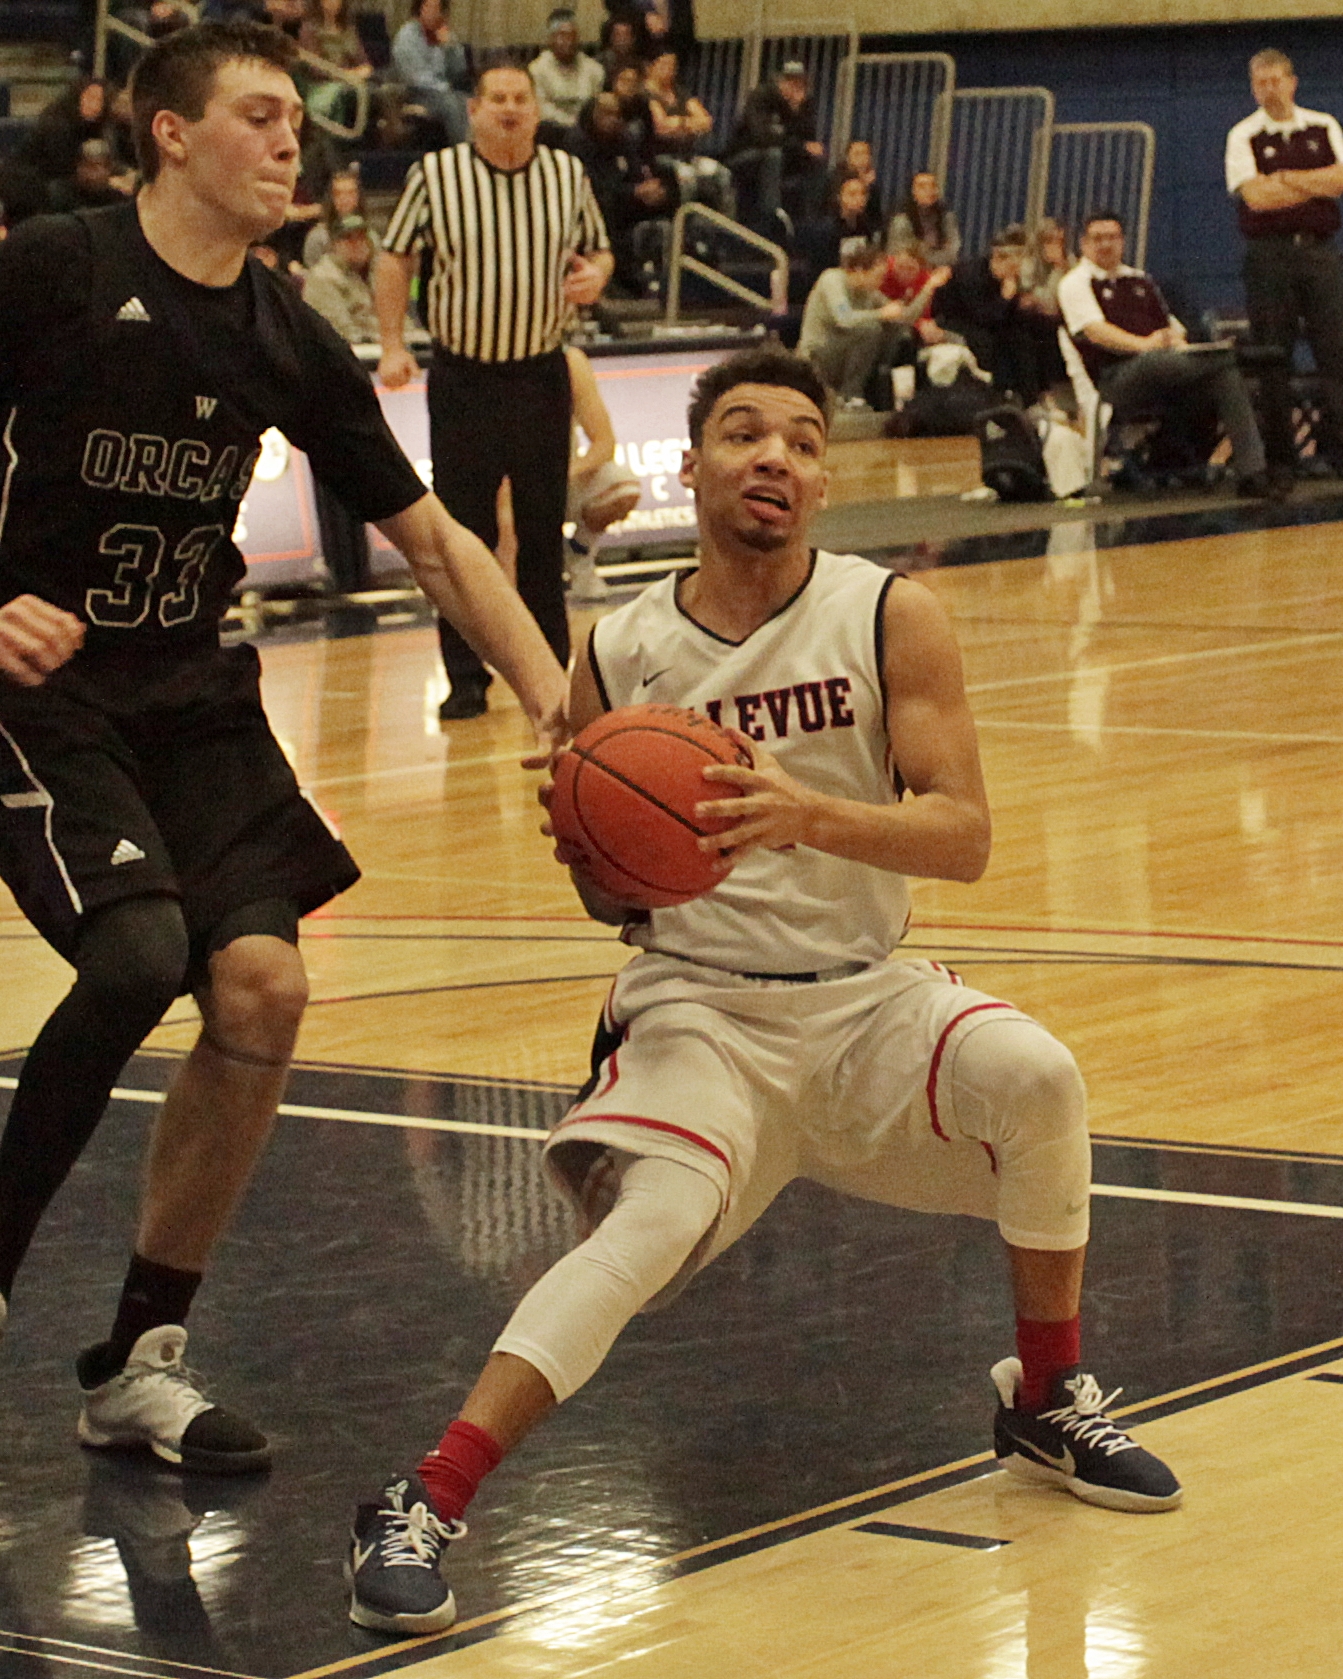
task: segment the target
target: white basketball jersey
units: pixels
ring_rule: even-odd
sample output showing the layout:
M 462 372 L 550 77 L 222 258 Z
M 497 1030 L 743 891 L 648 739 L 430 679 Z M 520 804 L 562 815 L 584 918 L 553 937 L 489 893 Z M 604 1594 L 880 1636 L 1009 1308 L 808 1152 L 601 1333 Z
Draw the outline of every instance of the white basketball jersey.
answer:
M 738 645 L 697 625 L 678 605 L 672 575 L 597 623 L 591 647 L 599 686 L 610 708 L 655 701 L 691 708 L 760 742 L 798 782 L 827 794 L 878 805 L 897 801 L 886 730 L 881 668 L 881 612 L 894 574 L 862 558 L 817 552 L 808 582 L 779 612 Z M 751 851 L 716 889 L 687 905 L 651 911 L 651 919 L 626 926 L 625 941 L 705 965 L 745 973 L 795 973 L 885 959 L 903 936 L 909 913 L 908 890 L 903 876 L 800 846 L 790 852 Z M 731 796 L 727 787 L 709 797 Z

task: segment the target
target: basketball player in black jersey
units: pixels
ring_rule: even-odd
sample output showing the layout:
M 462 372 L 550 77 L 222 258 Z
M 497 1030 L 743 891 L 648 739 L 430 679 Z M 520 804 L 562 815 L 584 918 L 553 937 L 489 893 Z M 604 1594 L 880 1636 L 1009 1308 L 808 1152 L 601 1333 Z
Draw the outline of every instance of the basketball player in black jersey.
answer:
M 92 1133 L 120 1068 L 180 992 L 193 991 L 202 1012 L 202 1034 L 171 1088 L 153 1135 L 133 1257 L 109 1338 L 80 1355 L 80 1439 L 93 1446 L 145 1445 L 184 1468 L 225 1474 L 265 1466 L 269 1445 L 255 1427 L 211 1405 L 183 1376 L 184 1320 L 213 1246 L 232 1218 L 271 1130 L 307 991 L 296 923 L 359 876 L 352 859 L 299 789 L 261 711 L 255 650 L 219 646 L 218 623 L 244 567 L 231 535 L 265 429 L 278 426 L 361 519 L 373 520 L 404 553 L 428 596 L 519 692 L 545 758 L 563 733 L 565 679 L 536 626 L 487 553 L 425 489 L 386 427 L 371 385 L 338 337 L 246 250 L 282 223 L 295 186 L 303 106 L 288 71 L 292 49 L 283 34 L 251 25 L 205 25 L 177 33 L 146 55 L 133 81 L 134 122 L 145 187 L 125 208 L 30 221 L 0 248 L 0 873 L 30 921 L 75 968 L 74 984 L 29 1051 L 0 1146 L 0 1321 L 37 1222 Z

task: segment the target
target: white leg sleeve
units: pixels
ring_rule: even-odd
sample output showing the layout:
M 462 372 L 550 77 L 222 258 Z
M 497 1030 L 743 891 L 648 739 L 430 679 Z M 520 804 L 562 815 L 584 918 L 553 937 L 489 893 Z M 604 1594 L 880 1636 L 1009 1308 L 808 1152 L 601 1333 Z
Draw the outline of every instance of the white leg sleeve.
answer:
M 951 1074 L 955 1122 L 960 1135 L 985 1143 L 994 1151 L 1000 1185 L 998 1221 L 1002 1237 L 1013 1246 L 1061 1251 L 1085 1245 L 1088 1236 L 1091 1162 L 1084 1085 L 1072 1055 L 1038 1023 L 1019 1016 L 989 1016 L 960 1043 Z
M 708 1177 L 681 1163 L 665 1159 L 627 1156 L 615 1205 L 592 1236 L 552 1267 L 522 1300 L 493 1349 L 523 1358 L 543 1375 L 560 1402 L 568 1398 L 596 1372 L 622 1329 L 643 1306 L 672 1281 L 721 1213 L 720 1191 Z

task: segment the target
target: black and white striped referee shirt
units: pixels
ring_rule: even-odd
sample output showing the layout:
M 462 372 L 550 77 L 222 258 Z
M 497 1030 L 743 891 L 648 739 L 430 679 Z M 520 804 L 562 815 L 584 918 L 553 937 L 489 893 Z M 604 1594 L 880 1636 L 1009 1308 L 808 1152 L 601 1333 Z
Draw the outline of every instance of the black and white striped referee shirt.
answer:
M 455 355 L 488 363 L 516 361 L 559 349 L 572 308 L 561 293 L 569 256 L 609 249 L 606 228 L 582 163 L 570 153 L 540 145 L 527 166 L 509 172 L 487 163 L 468 141 L 425 156 L 409 172 L 383 242 L 386 250 L 402 256 L 425 244 L 434 252 L 426 318 L 434 341 Z

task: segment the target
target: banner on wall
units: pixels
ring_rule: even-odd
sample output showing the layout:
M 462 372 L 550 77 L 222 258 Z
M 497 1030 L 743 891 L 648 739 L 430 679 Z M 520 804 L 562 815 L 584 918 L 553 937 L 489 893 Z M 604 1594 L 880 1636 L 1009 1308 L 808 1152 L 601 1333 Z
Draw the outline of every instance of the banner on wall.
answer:
M 701 372 L 720 357 L 716 352 L 682 352 L 595 358 L 593 367 L 617 437 L 617 458 L 641 482 L 642 500 L 629 516 L 604 534 L 603 547 L 680 539 L 693 542 L 697 530 L 693 501 L 678 476 L 682 451 L 688 446 L 685 417 L 690 387 Z M 256 588 L 324 580 L 326 575 L 308 460 L 277 432 L 267 432 L 257 470 L 241 506 L 235 537 L 248 565 L 245 587 Z M 427 486 L 432 484 L 424 381 L 420 379 L 397 391 L 377 390 L 391 429 Z M 375 578 L 404 570 L 404 562 L 382 535 L 370 526 L 370 564 Z

